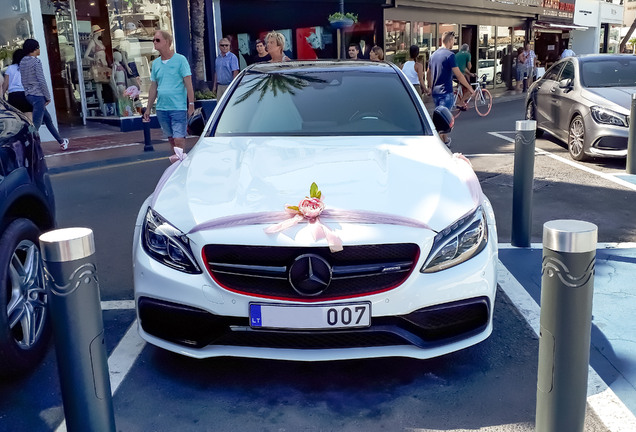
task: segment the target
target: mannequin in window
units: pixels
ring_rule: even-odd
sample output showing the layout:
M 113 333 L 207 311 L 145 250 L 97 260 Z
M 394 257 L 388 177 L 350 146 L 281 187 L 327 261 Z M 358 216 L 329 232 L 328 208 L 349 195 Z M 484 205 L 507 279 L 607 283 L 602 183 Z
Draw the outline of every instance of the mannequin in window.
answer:
M 136 64 L 133 59 L 129 59 L 129 53 L 132 48 L 132 44 L 126 37 L 124 31 L 120 29 L 116 29 L 113 34 L 113 49 L 120 52 L 122 57 L 122 64 L 124 67 L 127 74 L 128 78 L 135 80 L 137 87 L 141 86 L 139 75 Z
M 105 30 L 94 24 L 91 28 L 91 32 L 90 39 L 86 51 L 84 55 L 84 59 L 90 59 L 93 65 L 106 67 L 108 66 L 106 58 L 106 48 L 101 39 L 101 33 Z
M 73 47 L 69 45 L 66 36 L 62 35 L 58 35 L 58 41 L 61 60 L 65 63 L 71 62 L 75 60 L 75 52 Z

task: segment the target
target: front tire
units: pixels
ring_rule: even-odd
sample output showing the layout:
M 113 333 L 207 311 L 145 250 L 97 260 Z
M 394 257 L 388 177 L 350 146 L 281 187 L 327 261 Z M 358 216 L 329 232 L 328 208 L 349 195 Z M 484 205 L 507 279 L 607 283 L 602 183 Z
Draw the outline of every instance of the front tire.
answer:
M 581 161 L 587 160 L 588 158 L 584 151 L 585 145 L 585 128 L 582 117 L 580 115 L 576 115 L 572 120 L 570 124 L 568 136 L 568 150 L 573 160 Z
M 11 222 L 0 238 L 0 310 L 0 376 L 9 376 L 30 371 L 41 361 L 47 350 L 51 334 L 45 286 L 44 273 L 38 238 L 40 231 L 36 225 L 28 219 L 20 218 Z

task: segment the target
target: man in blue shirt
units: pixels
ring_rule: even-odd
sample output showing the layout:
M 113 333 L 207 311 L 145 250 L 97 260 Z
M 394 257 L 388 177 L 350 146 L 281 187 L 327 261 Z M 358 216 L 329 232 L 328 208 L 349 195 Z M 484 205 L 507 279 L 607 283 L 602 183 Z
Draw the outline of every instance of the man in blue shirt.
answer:
M 456 63 L 455 54 L 450 50 L 454 44 L 455 36 L 454 32 L 447 31 L 442 34 L 442 46 L 431 55 L 427 72 L 427 83 L 429 90 L 433 97 L 436 106 L 444 106 L 450 110 L 453 108 L 454 99 L 453 88 L 453 76 L 455 76 L 461 85 L 465 87 L 466 93 L 471 94 L 474 92 Z M 445 134 L 439 134 L 443 141 L 448 145 L 450 144 L 450 138 Z
M 187 119 L 194 111 L 194 94 L 189 63 L 184 56 L 174 52 L 171 47 L 172 43 L 172 35 L 166 31 L 158 30 L 153 37 L 154 48 L 162 55 L 153 61 L 151 73 L 151 85 L 149 89 L 148 104 L 142 120 L 148 122 L 150 111 L 158 95 L 156 113 L 163 132 L 167 136 L 171 146 L 184 148 L 185 142 Z
M 239 69 L 238 59 L 234 54 L 230 52 L 230 43 L 228 39 L 224 38 L 219 41 L 220 56 L 219 54 L 215 60 L 215 70 L 213 90 L 216 94 L 217 100 L 219 100 L 227 89 L 228 86 L 238 73 Z

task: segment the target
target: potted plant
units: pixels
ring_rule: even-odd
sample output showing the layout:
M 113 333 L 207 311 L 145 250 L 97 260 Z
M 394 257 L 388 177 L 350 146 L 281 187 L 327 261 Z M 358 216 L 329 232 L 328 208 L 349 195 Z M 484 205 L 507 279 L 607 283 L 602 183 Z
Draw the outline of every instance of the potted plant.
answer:
M 349 27 L 358 22 L 358 18 L 356 14 L 350 13 L 346 13 L 336 12 L 328 16 L 329 23 L 330 22 L 332 27 L 337 29 L 341 29 Z
M 215 93 L 208 89 L 203 89 L 195 91 L 195 108 L 202 108 L 205 118 L 209 118 L 217 103 L 216 97 Z

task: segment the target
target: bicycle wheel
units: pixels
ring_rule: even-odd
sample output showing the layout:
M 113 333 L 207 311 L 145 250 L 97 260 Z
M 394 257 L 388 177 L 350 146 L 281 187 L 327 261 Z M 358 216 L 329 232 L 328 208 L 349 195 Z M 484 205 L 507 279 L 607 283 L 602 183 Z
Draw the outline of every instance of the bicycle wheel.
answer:
M 480 116 L 484 116 L 488 115 L 491 109 L 492 105 L 492 97 L 490 92 L 486 89 L 481 89 L 481 95 L 477 95 L 475 98 L 475 108 L 477 112 Z
M 455 89 L 454 94 L 454 99 L 453 106 L 451 110 L 451 114 L 452 114 L 454 118 L 457 118 L 461 112 L 457 105 L 458 101 L 460 101 L 462 97 L 462 91 L 457 89 Z

